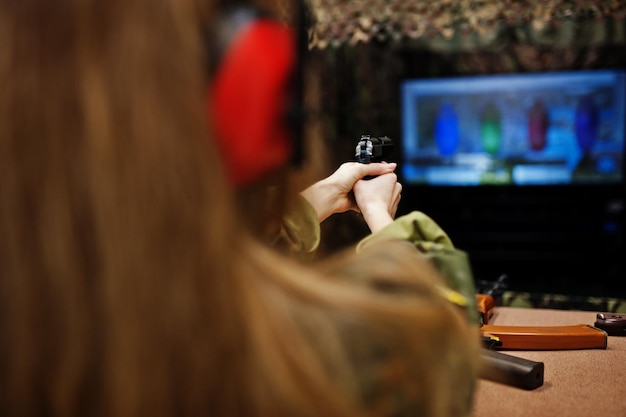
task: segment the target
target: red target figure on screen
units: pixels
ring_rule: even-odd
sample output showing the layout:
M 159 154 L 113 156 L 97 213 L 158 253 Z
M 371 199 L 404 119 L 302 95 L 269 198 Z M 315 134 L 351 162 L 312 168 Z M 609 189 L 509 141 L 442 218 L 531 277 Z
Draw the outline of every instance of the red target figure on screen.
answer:
M 528 118 L 528 138 L 530 149 L 537 151 L 543 150 L 546 146 L 547 142 L 547 130 L 549 123 L 549 119 L 546 107 L 542 100 L 536 99 L 529 111 Z

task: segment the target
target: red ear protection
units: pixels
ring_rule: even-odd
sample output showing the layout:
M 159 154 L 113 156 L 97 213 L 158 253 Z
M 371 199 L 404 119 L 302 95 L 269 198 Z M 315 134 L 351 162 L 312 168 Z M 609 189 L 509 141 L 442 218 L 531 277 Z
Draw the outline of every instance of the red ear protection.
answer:
M 292 154 L 294 135 L 287 117 L 293 102 L 293 80 L 297 58 L 297 53 L 295 32 L 283 24 L 270 18 L 256 16 L 248 19 L 236 19 L 238 26 L 226 42 L 212 79 L 209 100 L 209 116 L 213 124 L 220 151 L 225 161 L 228 176 L 235 186 L 246 185 L 287 164 Z

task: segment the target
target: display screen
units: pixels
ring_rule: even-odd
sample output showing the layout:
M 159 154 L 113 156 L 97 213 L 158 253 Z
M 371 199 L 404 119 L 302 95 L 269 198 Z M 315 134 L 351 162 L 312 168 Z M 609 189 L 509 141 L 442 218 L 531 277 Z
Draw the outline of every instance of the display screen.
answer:
M 402 106 L 402 177 L 406 184 L 469 186 L 494 185 L 610 184 L 624 182 L 623 160 L 625 151 L 626 75 L 624 71 L 604 70 L 479 76 L 450 78 L 406 80 L 401 86 Z

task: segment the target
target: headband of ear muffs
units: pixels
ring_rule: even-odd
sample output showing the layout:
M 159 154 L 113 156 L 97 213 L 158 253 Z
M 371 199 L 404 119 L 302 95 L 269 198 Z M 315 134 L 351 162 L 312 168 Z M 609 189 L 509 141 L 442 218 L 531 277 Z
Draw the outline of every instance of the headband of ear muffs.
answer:
M 297 41 L 295 31 L 284 24 L 255 10 L 247 9 L 238 9 L 221 18 L 216 38 L 219 44 L 213 54 L 217 61 L 213 68 L 209 100 L 209 114 L 229 178 L 235 186 L 245 186 L 286 165 L 292 156 L 295 141 L 293 125 L 288 119 L 294 104 L 294 76 L 297 65 Z

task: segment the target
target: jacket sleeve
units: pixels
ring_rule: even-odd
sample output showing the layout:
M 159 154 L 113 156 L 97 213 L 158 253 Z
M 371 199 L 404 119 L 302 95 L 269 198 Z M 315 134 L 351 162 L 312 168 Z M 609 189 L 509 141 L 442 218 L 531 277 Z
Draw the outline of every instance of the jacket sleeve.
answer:
M 320 243 L 320 226 L 317 215 L 314 208 L 302 197 L 298 196 L 283 217 L 280 231 L 274 238 L 272 243 L 274 247 L 287 251 L 287 252 L 300 258 L 305 258 L 313 255 L 317 249 Z
M 397 219 L 385 228 L 365 238 L 357 244 L 357 251 L 361 250 L 366 246 L 392 239 L 399 239 L 408 241 L 414 245 L 418 251 L 431 260 L 435 266 L 442 274 L 451 288 L 464 296 L 468 311 L 471 320 L 478 322 L 478 316 L 476 302 L 476 288 L 467 253 L 455 248 L 451 240 L 444 230 L 426 214 L 418 211 L 414 211 Z

